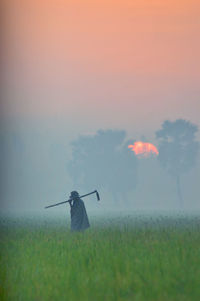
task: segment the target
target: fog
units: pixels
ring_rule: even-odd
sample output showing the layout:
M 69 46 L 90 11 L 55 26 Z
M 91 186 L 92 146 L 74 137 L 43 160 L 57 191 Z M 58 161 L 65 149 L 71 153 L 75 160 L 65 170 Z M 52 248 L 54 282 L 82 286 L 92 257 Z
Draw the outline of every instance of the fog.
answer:
M 200 157 L 196 141 L 200 141 L 200 132 L 195 132 L 184 123 L 176 124 L 176 120 L 182 119 L 200 127 L 199 50 L 199 3 L 192 1 L 185 3 L 181 1 L 134 1 L 76 1 L 23 1 L 4 1 L 3 38 L 2 49 L 4 63 L 2 80 L 1 127 L 0 133 L 1 187 L 1 211 L 14 213 L 63 214 L 63 206 L 43 210 L 46 205 L 59 202 L 68 198 L 71 191 L 76 190 L 82 195 L 97 188 L 101 197 L 100 203 L 92 197 L 84 199 L 88 211 L 100 213 L 118 211 L 155 210 L 198 210 L 200 205 L 199 199 Z M 138 158 L 128 145 L 140 140 L 154 144 L 160 151 L 160 155 Z M 171 127 L 161 128 L 166 119 L 173 123 Z
M 138 158 L 132 150 L 128 149 L 128 145 L 142 138 L 158 147 L 160 142 L 156 138 L 156 133 L 162 125 L 151 134 L 155 138 L 150 141 L 142 132 L 140 137 L 130 137 L 124 129 L 100 129 L 90 134 L 78 135 L 68 130 L 67 126 L 40 124 L 24 127 L 19 126 L 14 128 L 9 125 L 1 128 L 1 181 L 2 185 L 1 194 L 1 212 L 21 215 L 26 214 L 32 214 L 48 216 L 69 214 L 69 206 L 63 205 L 48 209 L 43 208 L 48 205 L 67 200 L 72 190 L 77 190 L 81 195 L 97 189 L 101 199 L 98 203 L 94 195 L 83 199 L 89 214 L 96 214 L 144 211 L 156 212 L 163 211 L 173 212 L 178 211 L 195 211 L 200 209 L 199 197 L 200 193 L 199 181 L 200 175 L 200 156 L 196 145 L 196 154 L 189 146 L 185 159 L 189 165 L 186 171 L 180 174 L 180 182 L 183 199 L 181 205 L 178 198 L 177 191 L 176 179 L 162 167 L 157 156 L 153 155 Z M 195 132 L 194 138 L 195 144 L 198 139 Z M 193 143 L 189 137 L 189 144 Z

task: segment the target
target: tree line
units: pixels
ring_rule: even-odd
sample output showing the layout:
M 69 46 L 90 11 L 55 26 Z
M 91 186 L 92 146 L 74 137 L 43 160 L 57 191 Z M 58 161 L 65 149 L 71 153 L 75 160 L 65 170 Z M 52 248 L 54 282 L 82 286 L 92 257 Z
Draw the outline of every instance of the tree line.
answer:
M 95 187 L 101 190 L 102 189 L 112 194 L 113 198 L 117 202 L 122 198 L 125 202 L 128 198 L 128 194 L 133 191 L 136 187 L 138 179 L 138 159 L 135 153 L 129 150 L 128 146 L 136 141 L 135 139 L 128 140 L 124 130 L 110 130 L 98 130 L 95 135 L 89 135 L 81 136 L 71 143 L 72 149 L 72 156 L 67 168 L 75 187 L 79 187 L 79 189 L 92 189 Z M 182 119 L 178 119 L 174 121 L 165 120 L 160 129 L 155 132 L 155 136 L 157 140 L 159 154 L 157 158 L 162 168 L 173 178 L 176 183 L 177 191 L 177 197 L 180 207 L 184 206 L 181 185 L 181 176 L 188 173 L 196 164 L 199 150 L 199 143 L 196 139 L 196 135 L 198 131 L 198 127 L 189 121 Z

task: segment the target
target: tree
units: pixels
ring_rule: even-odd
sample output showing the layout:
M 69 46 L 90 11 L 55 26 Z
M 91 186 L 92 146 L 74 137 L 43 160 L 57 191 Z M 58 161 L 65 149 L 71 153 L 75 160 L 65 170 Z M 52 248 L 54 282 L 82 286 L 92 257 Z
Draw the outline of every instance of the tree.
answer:
M 137 160 L 134 154 L 128 150 L 128 142 L 125 141 L 126 135 L 125 131 L 119 130 L 99 130 L 94 136 L 81 136 L 76 140 L 72 142 L 72 158 L 68 165 L 68 171 L 74 183 L 74 186 L 86 190 L 86 189 L 90 190 L 96 188 L 104 189 L 112 193 L 115 200 L 122 199 L 120 198 L 126 199 L 127 193 L 134 189 L 136 184 L 137 172 Z
M 180 178 L 182 174 L 186 173 L 195 166 L 197 158 L 199 147 L 199 143 L 195 140 L 195 136 L 198 130 L 198 127 L 190 122 L 182 119 L 178 119 L 173 122 L 167 120 L 162 124 L 162 128 L 156 132 L 156 136 L 159 141 L 159 154 L 158 158 L 161 165 L 176 181 L 178 199 L 181 207 L 183 206 L 183 200 L 180 182 Z

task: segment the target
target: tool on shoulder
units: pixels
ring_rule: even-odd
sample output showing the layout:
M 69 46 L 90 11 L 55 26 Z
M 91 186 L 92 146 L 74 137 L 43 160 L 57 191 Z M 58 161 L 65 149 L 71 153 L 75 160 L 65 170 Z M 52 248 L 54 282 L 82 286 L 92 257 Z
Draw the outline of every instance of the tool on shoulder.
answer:
M 100 197 L 98 191 L 96 190 L 94 191 L 78 197 L 81 198 L 82 198 L 90 195 L 95 193 L 98 201 L 100 201 Z M 60 205 L 74 200 L 76 197 L 75 198 L 71 198 L 66 201 L 61 202 L 51 205 L 45 207 L 45 209 Z

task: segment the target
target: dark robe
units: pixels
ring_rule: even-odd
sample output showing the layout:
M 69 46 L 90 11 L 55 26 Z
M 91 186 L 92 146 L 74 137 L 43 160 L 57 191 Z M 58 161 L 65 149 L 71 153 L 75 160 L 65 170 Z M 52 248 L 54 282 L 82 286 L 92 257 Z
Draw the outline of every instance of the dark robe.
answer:
M 87 214 L 84 203 L 81 199 L 75 199 L 71 205 L 71 231 L 82 231 L 90 227 L 90 226 Z

